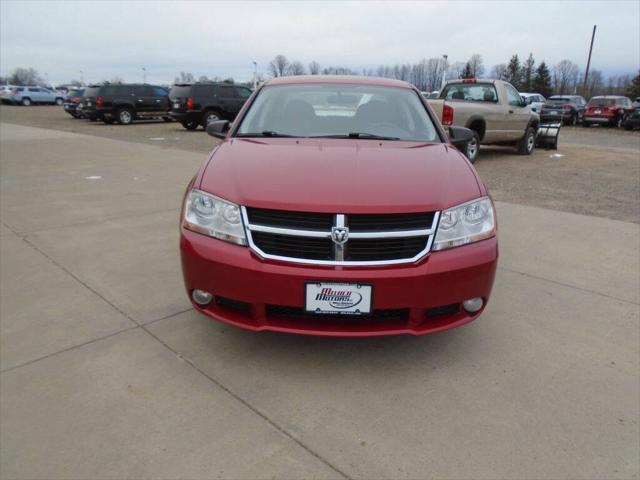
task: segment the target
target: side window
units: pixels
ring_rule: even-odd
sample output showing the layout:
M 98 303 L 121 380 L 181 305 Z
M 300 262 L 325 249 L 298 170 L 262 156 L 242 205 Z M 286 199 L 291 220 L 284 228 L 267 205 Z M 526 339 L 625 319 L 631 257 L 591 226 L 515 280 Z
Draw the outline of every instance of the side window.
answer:
M 236 87 L 236 92 L 238 97 L 245 100 L 251 96 L 251 92 L 249 89 L 242 87 Z
M 215 87 L 212 85 L 202 84 L 204 85 L 196 85 L 193 87 L 193 91 L 196 96 L 209 98 L 215 96 Z
M 134 88 L 134 92 L 136 96 L 145 96 L 150 97 L 148 96 L 153 96 L 153 91 L 152 87 L 148 86 L 135 86 Z
M 27 89 L 29 90 L 27 91 L 32 92 L 40 92 L 40 89 L 38 88 L 31 87 Z
M 223 98 L 230 98 L 235 97 L 235 87 L 231 86 L 220 86 L 219 89 L 219 95 Z
M 162 97 L 166 97 L 168 96 L 168 92 L 164 89 L 159 87 L 153 87 L 153 95 L 156 96 Z
M 507 94 L 508 104 L 512 106 L 520 106 L 521 102 L 521 98 L 515 88 L 510 85 L 505 85 L 505 87 Z

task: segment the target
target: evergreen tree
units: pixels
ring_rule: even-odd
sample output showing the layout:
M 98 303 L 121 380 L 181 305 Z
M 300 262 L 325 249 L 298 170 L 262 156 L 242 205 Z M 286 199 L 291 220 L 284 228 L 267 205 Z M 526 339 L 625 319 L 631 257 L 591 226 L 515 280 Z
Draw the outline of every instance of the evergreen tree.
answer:
M 507 66 L 506 73 L 505 71 L 506 80 L 514 86 L 518 91 L 521 87 L 521 82 L 522 74 L 520 62 L 517 53 L 511 57 L 511 58 Z
M 527 92 L 531 92 L 533 88 L 534 77 L 535 71 L 535 61 L 533 55 L 530 53 L 522 68 L 522 83 L 521 87 L 523 91 Z
M 635 100 L 635 98 L 640 97 L 640 73 L 634 77 L 630 83 L 628 87 L 628 91 L 627 94 Z
M 472 71 L 472 68 L 469 62 L 466 63 L 461 75 L 463 79 L 475 78 Z
M 551 75 L 549 69 L 544 61 L 542 61 L 536 70 L 535 77 L 533 81 L 533 86 L 532 90 L 537 93 L 539 93 L 545 97 L 550 97 L 553 93 L 551 82 Z

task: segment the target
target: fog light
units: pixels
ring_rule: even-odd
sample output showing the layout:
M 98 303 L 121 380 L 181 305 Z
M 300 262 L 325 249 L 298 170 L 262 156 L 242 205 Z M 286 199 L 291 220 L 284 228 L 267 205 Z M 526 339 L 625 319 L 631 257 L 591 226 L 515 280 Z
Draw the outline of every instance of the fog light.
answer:
M 194 289 L 192 295 L 194 302 L 201 306 L 205 306 L 212 302 L 213 296 L 211 293 L 198 289 Z
M 463 301 L 463 306 L 464 310 L 470 313 L 475 313 L 479 311 L 483 306 L 483 301 L 481 297 L 477 297 L 475 298 L 474 298 Z

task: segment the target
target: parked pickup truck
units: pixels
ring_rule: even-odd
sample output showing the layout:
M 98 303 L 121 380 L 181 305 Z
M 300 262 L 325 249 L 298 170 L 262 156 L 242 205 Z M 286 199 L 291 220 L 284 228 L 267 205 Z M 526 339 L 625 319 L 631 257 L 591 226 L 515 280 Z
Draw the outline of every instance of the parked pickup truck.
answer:
M 438 99 L 428 99 L 427 101 L 445 126 L 460 126 L 470 128 L 475 136 L 468 144 L 465 153 L 472 164 L 477 158 L 481 144 L 515 145 L 519 154 L 530 155 L 534 149 L 540 116 L 531 110 L 515 88 L 507 82 L 498 80 L 488 80 L 464 79 L 447 82 L 441 91 Z

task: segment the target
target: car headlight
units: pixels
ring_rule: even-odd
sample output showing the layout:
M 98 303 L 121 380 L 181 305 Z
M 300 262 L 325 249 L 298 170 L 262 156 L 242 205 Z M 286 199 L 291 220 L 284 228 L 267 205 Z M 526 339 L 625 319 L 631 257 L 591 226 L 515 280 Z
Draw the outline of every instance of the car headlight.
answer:
M 239 206 L 220 198 L 198 190 L 192 189 L 186 199 L 183 226 L 186 229 L 239 245 L 247 245 L 247 243 Z
M 442 211 L 432 249 L 436 251 L 455 247 L 475 242 L 495 236 L 496 232 L 495 212 L 492 202 L 487 196 L 482 198 Z

